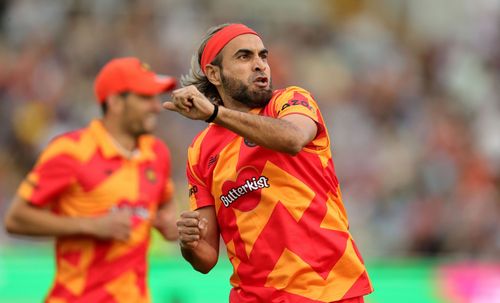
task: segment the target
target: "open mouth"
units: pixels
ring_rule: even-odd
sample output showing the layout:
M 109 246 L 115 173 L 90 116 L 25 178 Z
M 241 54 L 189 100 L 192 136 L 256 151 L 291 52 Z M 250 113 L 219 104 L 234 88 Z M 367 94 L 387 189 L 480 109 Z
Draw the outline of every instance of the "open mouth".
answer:
M 269 82 L 269 79 L 266 77 L 258 76 L 260 77 L 256 77 L 253 82 L 254 82 L 255 85 L 259 87 L 267 87 Z

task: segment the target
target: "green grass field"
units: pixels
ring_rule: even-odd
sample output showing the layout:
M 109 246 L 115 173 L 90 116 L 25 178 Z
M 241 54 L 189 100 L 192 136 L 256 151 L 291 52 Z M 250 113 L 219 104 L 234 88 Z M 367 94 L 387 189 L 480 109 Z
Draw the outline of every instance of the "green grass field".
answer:
M 228 302 L 230 266 L 226 258 L 221 258 L 218 265 L 206 276 L 191 269 L 190 265 L 177 256 L 172 256 L 172 252 L 165 256 L 155 250 L 150 259 L 150 272 L 149 281 L 154 303 L 213 303 Z M 400 260 L 396 261 L 375 261 L 367 262 L 369 273 L 376 291 L 365 299 L 367 303 L 432 303 L 447 302 L 439 299 L 439 292 L 435 275 L 436 263 L 424 260 Z M 52 280 L 54 271 L 54 264 L 50 247 L 35 245 L 31 245 L 23 247 L 3 247 L 0 253 L 0 303 L 26 303 L 41 302 Z

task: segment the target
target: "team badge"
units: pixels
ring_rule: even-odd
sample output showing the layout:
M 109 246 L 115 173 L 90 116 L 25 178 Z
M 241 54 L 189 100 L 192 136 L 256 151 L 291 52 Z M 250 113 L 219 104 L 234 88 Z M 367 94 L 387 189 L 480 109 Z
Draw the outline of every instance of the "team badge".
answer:
M 156 174 L 154 170 L 151 168 L 146 168 L 145 172 L 145 176 L 147 180 L 151 183 L 155 183 L 157 180 Z
M 244 138 L 244 142 L 246 146 L 250 147 L 254 147 L 258 145 L 257 144 L 253 142 L 246 138 Z
M 146 71 L 151 71 L 151 69 L 150 65 L 144 62 L 141 62 L 141 68 Z

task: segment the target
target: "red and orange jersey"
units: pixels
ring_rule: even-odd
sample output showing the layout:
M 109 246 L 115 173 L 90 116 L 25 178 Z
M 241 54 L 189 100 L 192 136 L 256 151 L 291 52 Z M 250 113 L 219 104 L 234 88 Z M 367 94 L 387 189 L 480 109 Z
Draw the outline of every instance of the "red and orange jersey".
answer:
M 79 302 L 150 302 L 146 281 L 147 270 L 146 255 L 149 242 L 151 224 L 160 203 L 170 201 L 173 187 L 170 175 L 170 155 L 166 146 L 159 140 L 152 136 L 142 136 L 139 140 L 138 153 L 130 159 L 123 157 L 100 121 L 95 120 L 86 128 L 65 134 L 54 139 L 41 155 L 36 165 L 19 187 L 18 195 L 32 204 L 41 207 L 49 207 L 58 214 L 73 217 L 93 217 L 102 215 L 120 208 L 127 208 L 131 210 L 133 227 L 130 239 L 126 242 L 96 239 L 84 236 L 58 237 L 56 244 L 56 257 L 57 269 L 53 287 L 46 301 L 50 303 Z
M 279 118 L 292 114 L 306 115 L 317 123 L 318 131 L 314 140 L 295 156 L 266 149 L 220 126 L 212 124 L 195 138 L 189 149 L 187 172 L 190 189 L 190 208 L 194 209 L 214 205 L 222 237 L 227 247 L 227 252 L 234 269 L 231 281 L 232 287 L 230 302 L 323 302 L 330 302 L 365 295 L 373 291 L 362 259 L 348 230 L 348 222 L 332 160 L 328 133 L 317 105 L 310 93 L 298 87 L 290 87 L 276 92 L 265 108 L 253 110 L 254 114 Z

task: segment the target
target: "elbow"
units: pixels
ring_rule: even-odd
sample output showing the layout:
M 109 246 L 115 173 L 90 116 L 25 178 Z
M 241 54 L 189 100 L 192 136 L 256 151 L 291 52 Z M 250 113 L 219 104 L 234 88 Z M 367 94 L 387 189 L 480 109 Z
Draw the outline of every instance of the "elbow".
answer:
M 284 148 L 284 152 L 292 156 L 296 156 L 302 150 L 304 146 L 299 140 L 294 140 L 287 143 L 285 150 Z
M 193 268 L 197 271 L 203 274 L 208 274 L 211 270 L 211 268 Z
M 311 139 L 305 134 L 301 132 L 297 131 L 291 135 L 286 138 L 285 139 L 283 143 L 283 149 L 282 151 L 292 156 L 295 156 L 302 151 L 305 146 L 310 143 Z
M 19 232 L 18 225 L 16 222 L 15 218 L 9 215 L 8 215 L 6 217 L 5 215 L 3 222 L 4 228 L 8 234 L 18 234 Z
M 302 147 L 297 147 L 293 146 L 295 147 L 290 147 L 288 151 L 286 153 L 292 156 L 296 156 L 302 149 Z
M 194 257 L 190 252 L 189 254 L 187 250 L 181 250 L 182 254 L 186 261 L 188 261 L 191 265 L 193 269 L 203 274 L 205 274 L 209 273 L 212 269 L 217 264 L 218 258 L 217 256 L 211 256 L 207 258 L 200 258 Z
M 8 208 L 2 219 L 3 226 L 5 231 L 9 234 L 23 234 L 26 228 L 26 224 L 27 220 L 26 215 L 26 210 L 23 206 L 28 205 L 19 199 L 21 198 L 16 197 L 12 202 L 10 208 Z
M 203 274 L 207 274 L 213 269 L 217 262 L 216 262 L 212 264 L 206 264 L 203 266 L 197 266 L 193 265 L 193 268 L 197 271 Z

